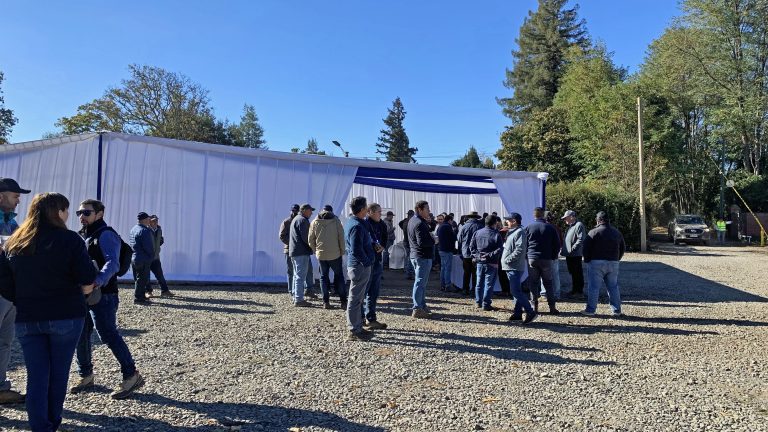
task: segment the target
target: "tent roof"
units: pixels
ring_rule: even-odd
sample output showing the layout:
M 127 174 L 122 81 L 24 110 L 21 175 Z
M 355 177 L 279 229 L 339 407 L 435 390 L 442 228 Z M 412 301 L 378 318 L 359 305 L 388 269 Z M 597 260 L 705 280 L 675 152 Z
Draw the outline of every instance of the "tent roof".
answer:
M 429 165 L 350 158 L 255 149 L 172 139 L 134 135 L 111 132 L 102 132 L 103 135 L 138 142 L 181 148 L 194 151 L 236 154 L 241 156 L 264 157 L 275 159 L 327 163 L 345 166 L 351 166 L 403 171 L 417 173 L 441 173 L 456 176 L 464 176 L 477 179 L 504 178 L 535 178 L 546 180 L 549 173 L 541 172 L 534 172 L 501 170 Z M 19 143 L 0 147 L 0 152 L 22 150 L 49 146 L 53 146 L 95 138 L 100 133 L 84 133 L 86 134 L 73 135 Z

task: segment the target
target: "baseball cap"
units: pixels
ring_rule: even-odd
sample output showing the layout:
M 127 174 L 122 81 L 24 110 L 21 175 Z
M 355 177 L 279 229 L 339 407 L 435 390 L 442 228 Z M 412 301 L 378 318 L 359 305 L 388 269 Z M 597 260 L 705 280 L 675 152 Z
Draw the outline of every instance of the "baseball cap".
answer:
M 137 219 L 140 220 L 148 219 L 150 216 L 145 212 L 139 212 L 137 216 Z
M 517 221 L 518 225 L 521 224 L 522 220 L 522 216 L 518 213 L 514 212 L 504 217 L 504 219 L 511 220 L 515 220 Z
M 561 219 L 565 219 L 565 218 L 570 216 L 575 217 L 577 216 L 576 212 L 572 210 L 567 210 L 561 218 Z
M 293 204 L 291 208 L 291 211 L 298 212 L 300 210 L 300 206 L 297 204 Z
M 315 209 L 310 204 L 306 203 L 302 205 L 300 209 L 302 211 L 309 210 L 307 209 L 314 211 Z
M 0 192 L 12 192 L 24 194 L 27 194 L 31 192 L 30 190 L 22 189 L 19 185 L 14 179 L 8 178 L 0 178 Z
M 323 211 L 329 212 L 333 212 L 333 209 L 331 205 L 326 205 L 323 207 Z
M 388 211 L 386 214 L 386 216 L 392 216 L 396 215 L 391 211 Z
M 150 214 L 150 219 L 153 220 L 158 220 L 158 216 L 154 214 L 152 214 L 151 216 Z

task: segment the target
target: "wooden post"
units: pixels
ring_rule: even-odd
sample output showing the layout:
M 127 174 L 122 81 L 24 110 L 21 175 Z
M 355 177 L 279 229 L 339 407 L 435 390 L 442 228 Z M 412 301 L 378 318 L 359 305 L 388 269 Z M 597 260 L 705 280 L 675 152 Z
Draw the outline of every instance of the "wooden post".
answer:
M 643 130 L 642 113 L 643 107 L 641 98 L 637 97 L 638 124 L 639 161 L 639 178 L 640 210 L 639 208 L 640 216 L 641 248 L 641 252 L 647 252 L 646 219 L 645 208 L 644 167 L 643 144 Z

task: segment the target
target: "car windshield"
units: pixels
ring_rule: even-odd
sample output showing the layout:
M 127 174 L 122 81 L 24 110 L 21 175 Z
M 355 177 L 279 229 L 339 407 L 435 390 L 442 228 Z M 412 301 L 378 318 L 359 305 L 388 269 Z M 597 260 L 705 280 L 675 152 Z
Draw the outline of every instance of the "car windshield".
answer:
M 677 223 L 680 224 L 704 224 L 703 219 L 697 216 L 684 216 L 682 217 L 678 217 L 677 219 Z

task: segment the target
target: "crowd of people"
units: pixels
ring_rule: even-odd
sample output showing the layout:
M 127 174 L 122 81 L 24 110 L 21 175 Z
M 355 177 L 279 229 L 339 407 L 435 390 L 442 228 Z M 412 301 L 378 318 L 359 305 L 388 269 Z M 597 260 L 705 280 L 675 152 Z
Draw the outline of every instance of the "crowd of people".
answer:
M 557 303 L 561 298 L 559 258 L 564 256 L 571 279 L 570 297 L 586 300 L 582 315 L 595 316 L 600 289 L 605 284 L 613 317 L 623 315 L 618 284 L 619 263 L 625 251 L 624 237 L 610 222 L 608 214 L 602 210 L 595 215 L 595 228 L 588 232 L 574 210 L 567 210 L 561 218 L 568 228 L 564 236 L 558 226 L 556 216 L 540 207 L 534 209 L 532 222 L 524 226 L 522 215 L 515 212 L 501 218 L 495 213 L 481 215 L 475 211 L 461 217 L 458 224 L 453 213 L 432 214 L 428 202 L 419 200 L 398 224 L 404 235 L 402 246 L 405 251 L 404 270 L 407 280 L 413 280 L 411 316 L 418 319 L 432 318 L 426 295 L 430 272 L 439 268 L 440 290 L 455 291 L 473 297 L 477 308 L 487 311 L 498 310 L 492 305 L 497 279 L 502 292 L 512 297 L 515 306 L 509 320 L 529 324 L 539 316 L 539 299 L 543 295 L 546 300 L 549 314 L 558 315 Z M 390 252 L 395 240 L 394 212 L 389 211 L 383 219 L 380 204 L 366 202 L 366 197 L 354 197 L 349 204 L 349 214 L 344 227 L 330 205 L 326 205 L 314 220 L 310 220 L 315 209 L 309 204 L 291 206 L 291 215 L 281 222 L 279 238 L 283 242 L 287 269 L 288 290 L 296 307 L 311 307 L 306 298 L 315 298 L 311 256 L 315 254 L 320 266 L 320 285 L 324 309 L 331 309 L 331 286 L 346 314 L 349 340 L 370 340 L 374 331 L 388 326 L 377 318 L 376 311 L 384 270 L 389 264 Z M 460 255 L 463 269 L 463 284 L 459 288 L 452 284 L 453 260 L 456 254 Z M 341 258 L 347 257 L 347 287 Z M 586 294 L 583 262 L 587 264 L 588 276 Z M 333 271 L 333 284 L 329 273 Z
M 150 272 L 154 273 L 161 288 L 160 296 L 173 296 L 164 278 L 160 258 L 160 247 L 164 241 L 158 217 L 140 211 L 137 225 L 131 230 L 128 244 L 104 221 L 105 207 L 101 200 L 83 199 L 75 213 L 82 227 L 78 233 L 67 229 L 70 201 L 59 193 L 42 193 L 33 197 L 25 220 L 18 225 L 15 212 L 22 195 L 32 192 L 22 188 L 14 179 L 0 178 L 0 240 L 2 247 L 0 254 L 0 404 L 25 403 L 31 431 L 54 431 L 61 425 L 63 408 L 73 357 L 76 362 L 79 380 L 68 390 L 73 393 L 94 388 L 95 380 L 92 353 L 92 335 L 94 328 L 101 340 L 111 351 L 120 367 L 121 381 L 110 397 L 124 400 L 144 385 L 144 377 L 139 373 L 129 349 L 118 328 L 117 313 L 119 302 L 117 278 L 132 268 L 134 279 L 134 303 L 147 304 L 152 294 Z M 14 390 L 7 374 L 14 334 L 20 343 L 27 372 L 26 395 Z

